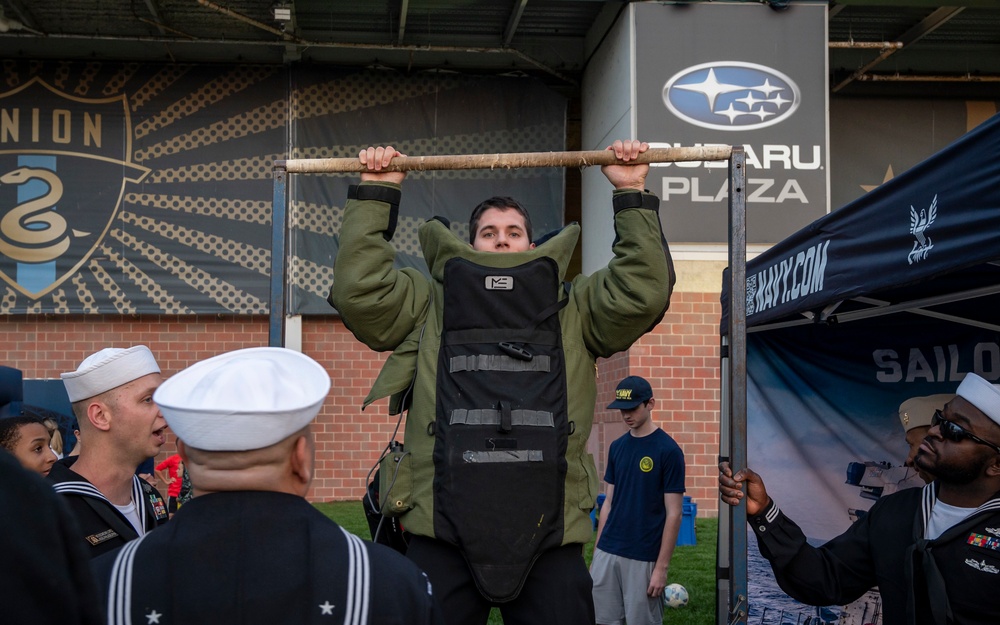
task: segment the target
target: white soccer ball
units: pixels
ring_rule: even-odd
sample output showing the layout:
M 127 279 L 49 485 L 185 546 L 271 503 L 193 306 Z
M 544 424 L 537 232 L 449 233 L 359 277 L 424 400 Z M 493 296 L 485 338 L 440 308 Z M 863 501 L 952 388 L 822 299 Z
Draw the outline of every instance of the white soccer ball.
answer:
M 679 608 L 686 606 L 689 599 L 688 593 L 685 587 L 676 583 L 671 583 L 665 587 L 662 596 L 663 602 L 666 607 Z

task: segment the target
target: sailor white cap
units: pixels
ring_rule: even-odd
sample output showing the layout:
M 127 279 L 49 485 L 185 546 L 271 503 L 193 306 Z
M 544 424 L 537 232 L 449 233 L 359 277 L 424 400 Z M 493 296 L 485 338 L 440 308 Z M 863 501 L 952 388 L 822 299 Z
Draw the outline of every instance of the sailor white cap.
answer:
M 996 423 L 1000 424 L 1000 385 L 992 384 L 974 373 L 968 373 L 957 389 L 957 395 L 963 397 Z
M 917 427 L 930 427 L 932 418 L 936 410 L 940 410 L 955 397 L 955 394 L 937 394 L 928 396 L 914 397 L 906 400 L 899 407 L 898 414 L 903 427 L 906 432 Z
M 60 374 L 71 403 L 90 398 L 152 373 L 159 373 L 160 369 L 152 353 L 146 345 L 140 345 L 127 348 L 105 348 L 84 359 L 76 371 Z
M 315 360 L 294 350 L 276 347 L 259 347 L 238 350 L 222 354 L 194 364 L 166 380 L 155 392 L 153 398 L 173 432 L 187 445 L 204 451 L 233 451 L 261 449 L 277 443 L 305 427 L 317 415 L 331 387 L 329 375 Z

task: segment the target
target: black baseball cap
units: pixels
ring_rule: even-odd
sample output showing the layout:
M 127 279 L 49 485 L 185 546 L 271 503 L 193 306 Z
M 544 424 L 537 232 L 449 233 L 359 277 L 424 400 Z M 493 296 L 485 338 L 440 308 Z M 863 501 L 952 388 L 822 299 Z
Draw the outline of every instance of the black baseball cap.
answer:
M 637 376 L 630 376 L 623 379 L 618 385 L 615 392 L 616 399 L 606 407 L 610 409 L 632 410 L 639 405 L 651 399 L 653 395 L 651 387 L 648 381 L 641 377 Z

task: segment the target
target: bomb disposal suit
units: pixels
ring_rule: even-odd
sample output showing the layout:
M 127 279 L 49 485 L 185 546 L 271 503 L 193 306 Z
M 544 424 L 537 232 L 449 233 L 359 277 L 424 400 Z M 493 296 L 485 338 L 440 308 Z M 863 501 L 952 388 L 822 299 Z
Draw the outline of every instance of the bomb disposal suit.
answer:
M 584 544 L 592 538 L 591 511 L 598 491 L 593 456 L 586 452 L 596 397 L 595 360 L 626 349 L 664 316 L 675 277 L 658 217 L 659 198 L 634 190 L 614 191 L 615 237 L 610 265 L 593 274 L 562 283 L 581 228 L 573 223 L 530 251 L 509 253 L 477 252 L 437 218 L 420 226 L 419 238 L 431 279 L 413 269 L 394 270 L 392 238 L 401 196 L 400 185 L 373 180 L 351 187 L 343 221 L 330 301 L 357 338 L 375 351 L 392 350 L 363 406 L 388 396 L 391 415 L 407 410 L 404 447 L 387 455 L 380 472 L 382 514 L 399 515 L 407 532 L 448 542 L 460 549 L 484 598 L 499 602 L 515 599 L 535 559 L 547 549 L 574 543 Z

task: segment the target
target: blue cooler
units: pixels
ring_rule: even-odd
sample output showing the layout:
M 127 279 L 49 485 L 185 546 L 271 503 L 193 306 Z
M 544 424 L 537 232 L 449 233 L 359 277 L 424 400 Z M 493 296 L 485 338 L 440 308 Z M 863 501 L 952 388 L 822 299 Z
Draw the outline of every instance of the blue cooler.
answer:
M 683 496 L 683 505 L 682 520 L 676 543 L 677 546 L 696 545 L 695 522 L 695 518 L 697 514 L 697 504 L 692 502 L 690 496 Z
M 594 531 L 596 531 L 598 526 L 598 514 L 606 498 L 606 494 L 600 493 L 597 497 L 596 502 L 596 506 L 592 510 L 590 514 L 593 526 Z

